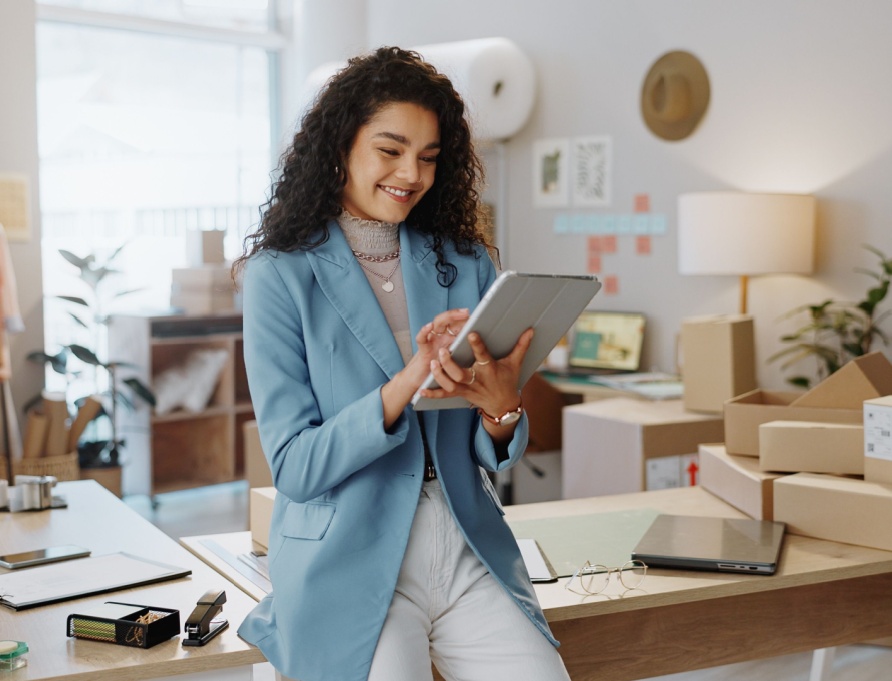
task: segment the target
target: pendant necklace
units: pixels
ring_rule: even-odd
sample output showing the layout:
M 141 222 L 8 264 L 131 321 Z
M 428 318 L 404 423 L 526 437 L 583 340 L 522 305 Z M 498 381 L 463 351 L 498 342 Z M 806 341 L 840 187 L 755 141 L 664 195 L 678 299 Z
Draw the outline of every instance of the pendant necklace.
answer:
M 387 293 L 389 293 L 393 291 L 395 287 L 391 280 L 400 265 L 399 257 L 397 254 L 395 265 L 389 274 L 385 276 L 374 271 L 365 266 L 361 260 L 359 262 L 360 266 L 369 273 L 382 280 L 381 289 Z

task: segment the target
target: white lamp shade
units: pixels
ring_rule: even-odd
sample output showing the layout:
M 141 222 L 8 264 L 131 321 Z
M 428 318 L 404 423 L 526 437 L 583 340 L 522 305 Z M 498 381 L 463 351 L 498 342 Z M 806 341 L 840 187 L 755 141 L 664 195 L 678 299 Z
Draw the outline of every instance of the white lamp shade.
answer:
M 683 274 L 708 275 L 753 275 L 779 273 L 809 274 L 813 271 L 814 251 L 815 198 L 807 195 L 746 193 L 742 192 L 700 192 L 680 195 L 678 201 L 678 242 L 679 272 Z

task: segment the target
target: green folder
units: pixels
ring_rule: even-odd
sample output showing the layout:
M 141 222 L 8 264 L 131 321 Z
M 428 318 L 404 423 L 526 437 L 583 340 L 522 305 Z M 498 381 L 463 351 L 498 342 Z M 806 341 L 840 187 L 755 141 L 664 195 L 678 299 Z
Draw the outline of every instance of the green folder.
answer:
M 628 510 L 560 517 L 512 521 L 507 522 L 517 539 L 535 539 L 546 557 L 559 577 L 568 577 L 575 573 L 586 561 L 611 567 L 619 567 L 631 559 L 631 554 L 640 539 L 660 512 L 653 509 L 634 509 Z

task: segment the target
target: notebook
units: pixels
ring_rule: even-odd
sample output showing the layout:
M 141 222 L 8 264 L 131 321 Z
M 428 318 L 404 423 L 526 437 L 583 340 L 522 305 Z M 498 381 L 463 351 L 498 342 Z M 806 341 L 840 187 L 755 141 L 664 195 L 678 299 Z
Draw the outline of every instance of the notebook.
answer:
M 662 567 L 769 575 L 775 573 L 784 535 L 785 524 L 781 522 L 750 519 L 734 519 L 713 517 L 681 516 L 660 514 L 640 539 L 630 558 L 643 561 L 650 567 Z
M 190 569 L 173 566 L 125 553 L 120 552 L 10 571 L 0 575 L 0 605 L 19 610 L 100 593 L 109 592 L 181 577 L 191 574 Z
M 574 323 L 569 335 L 571 344 L 568 360 L 568 369 L 564 373 L 571 376 L 585 376 L 639 371 L 644 337 L 645 317 L 642 313 L 587 310 L 582 312 Z

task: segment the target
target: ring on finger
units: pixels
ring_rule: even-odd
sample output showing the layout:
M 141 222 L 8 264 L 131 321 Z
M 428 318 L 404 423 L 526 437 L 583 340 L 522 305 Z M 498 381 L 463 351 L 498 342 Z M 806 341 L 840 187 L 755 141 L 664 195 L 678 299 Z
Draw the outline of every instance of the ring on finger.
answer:
M 467 383 L 466 381 L 466 385 L 471 385 L 475 382 L 476 378 L 476 371 L 472 365 L 471 370 L 471 378 Z
M 453 336 L 453 337 L 457 335 L 456 333 L 452 331 L 449 325 L 447 324 L 445 328 L 445 330 L 449 335 Z
M 485 361 L 476 361 L 475 364 L 482 366 L 488 365 L 491 361 L 492 360 L 487 360 Z

